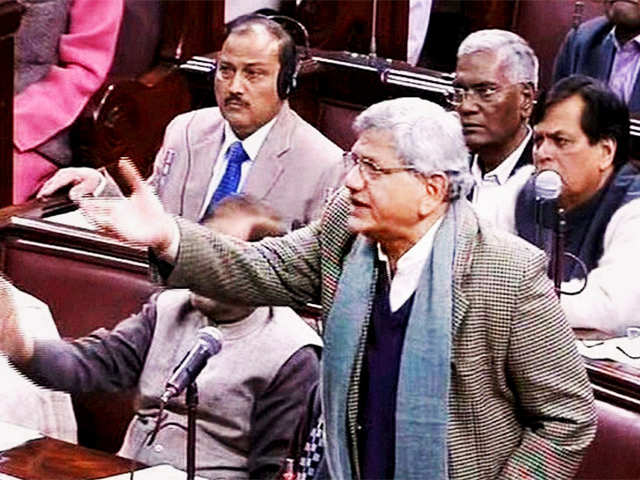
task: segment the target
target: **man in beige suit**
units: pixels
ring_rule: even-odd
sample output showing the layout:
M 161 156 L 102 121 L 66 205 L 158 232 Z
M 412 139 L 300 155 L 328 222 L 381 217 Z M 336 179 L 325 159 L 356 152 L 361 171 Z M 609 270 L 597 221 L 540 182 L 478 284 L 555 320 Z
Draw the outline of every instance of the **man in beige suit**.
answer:
M 296 81 L 296 55 L 293 40 L 277 23 L 259 15 L 248 15 L 237 19 L 228 26 L 228 34 L 219 56 L 215 80 L 215 91 L 218 107 L 202 109 L 179 115 L 167 127 L 163 145 L 157 155 L 151 182 L 169 212 L 197 221 L 209 216 L 222 195 L 238 192 L 246 193 L 271 205 L 284 218 L 289 227 L 307 224 L 319 212 L 329 193 L 338 188 L 344 176 L 339 148 L 290 109 L 287 98 Z M 69 193 L 72 197 L 101 190 L 102 176 L 95 170 L 84 168 L 69 168 L 60 171 L 46 183 L 38 195 L 45 196 L 70 183 L 75 185 Z M 229 190 L 217 192 L 221 185 L 227 185 L 227 171 L 238 169 Z M 236 166 L 230 153 L 241 142 L 241 165 Z M 115 185 L 110 185 L 106 191 L 112 191 Z
M 592 391 L 569 328 L 545 271 L 545 254 L 515 236 L 495 230 L 478 218 L 465 199 L 470 185 L 467 153 L 459 121 L 437 105 L 421 99 L 396 99 L 371 106 L 356 119 L 355 127 L 360 136 L 345 159 L 352 163 L 344 189 L 334 196 L 318 221 L 285 237 L 253 243 L 234 242 L 183 219 L 169 217 L 143 183 L 137 180 L 132 198 L 118 202 L 85 202 L 82 209 L 103 227 L 120 237 L 149 246 L 167 262 L 157 270 L 171 286 L 187 286 L 209 297 L 255 305 L 303 305 L 308 302 L 322 303 L 325 326 L 322 366 L 322 402 L 326 433 L 326 470 L 318 473 L 332 478 L 465 479 L 572 479 L 596 430 Z

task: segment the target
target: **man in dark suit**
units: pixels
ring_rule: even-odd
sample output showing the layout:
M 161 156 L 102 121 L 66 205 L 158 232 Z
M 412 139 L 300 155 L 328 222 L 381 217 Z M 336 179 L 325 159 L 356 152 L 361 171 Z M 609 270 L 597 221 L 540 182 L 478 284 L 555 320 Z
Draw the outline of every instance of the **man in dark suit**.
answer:
M 360 114 L 353 125 L 360 136 L 344 159 L 352 164 L 344 188 L 332 198 L 319 220 L 284 237 L 252 243 L 232 241 L 181 218 L 168 216 L 145 184 L 129 174 L 135 190 L 130 199 L 114 202 L 83 202 L 83 210 L 114 235 L 152 248 L 163 260 L 159 272 L 170 285 L 192 287 L 195 291 L 223 300 L 243 303 L 301 305 L 314 301 L 322 305 L 325 325 L 321 396 L 326 430 L 326 465 L 331 478 L 566 479 L 572 478 L 596 430 L 591 388 L 568 326 L 547 275 L 544 253 L 516 237 L 496 230 L 477 218 L 465 198 L 470 186 L 468 154 L 458 119 L 431 102 L 408 97 L 379 103 Z
M 640 85 L 637 80 L 640 66 L 640 5 L 637 1 L 606 0 L 603 2 L 605 15 L 592 19 L 569 31 L 556 57 L 553 75 L 553 82 L 574 74 L 581 74 L 602 80 L 627 104 L 631 113 L 640 113 Z
M 215 93 L 218 106 L 189 112 L 178 116 L 167 127 L 163 146 L 157 154 L 151 181 L 168 211 L 197 221 L 209 215 L 222 197 L 237 192 L 243 192 L 268 203 L 283 217 L 289 226 L 307 224 L 319 212 L 329 193 L 341 185 L 344 174 L 339 148 L 290 109 L 287 99 L 296 82 L 296 57 L 294 40 L 275 22 L 259 15 L 248 15 L 234 20 L 228 27 L 228 35 L 219 54 L 215 80 Z M 103 178 L 96 170 L 71 168 L 62 170 L 44 185 L 38 196 L 45 196 L 68 184 L 76 184 L 70 192 L 71 197 L 96 192 Z M 118 190 L 113 184 L 108 190 Z
M 539 110 L 539 116 L 534 127 L 534 160 L 537 171 L 552 170 L 558 172 L 562 183 L 558 204 L 565 210 L 564 250 L 574 256 L 564 262 L 562 290 L 566 292 L 582 292 L 576 295 L 562 295 L 562 304 L 570 325 L 576 328 L 594 328 L 615 335 L 625 335 L 627 327 L 638 325 L 638 311 L 640 307 L 640 293 L 636 279 L 640 265 L 637 249 L 640 238 L 640 170 L 636 164 L 628 161 L 629 149 L 629 115 L 625 104 L 601 81 L 581 75 L 573 75 L 556 83 Z M 515 226 L 519 235 L 533 243 L 540 237 L 535 218 L 536 201 L 535 177 L 531 177 L 518 194 L 515 210 Z M 508 202 L 503 199 L 499 208 L 507 208 Z
M 532 163 L 531 131 L 529 123 L 538 82 L 538 59 L 526 41 L 514 33 L 502 30 L 482 30 L 470 34 L 461 44 L 458 51 L 453 93 L 449 101 L 459 114 L 467 146 L 472 153 L 471 170 L 476 183 L 471 200 L 482 211 L 484 192 L 502 187 L 515 171 L 521 167 Z

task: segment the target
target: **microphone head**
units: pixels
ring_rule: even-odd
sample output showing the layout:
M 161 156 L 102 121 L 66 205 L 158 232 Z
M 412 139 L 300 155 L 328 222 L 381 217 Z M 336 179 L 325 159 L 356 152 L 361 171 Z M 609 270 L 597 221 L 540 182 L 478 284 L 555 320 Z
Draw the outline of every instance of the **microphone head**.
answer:
M 220 351 L 222 347 L 223 335 L 219 329 L 212 326 L 208 326 L 200 329 L 197 335 L 197 339 L 207 345 L 211 355 L 215 355 Z
M 545 200 L 553 200 L 558 198 L 562 191 L 562 180 L 559 174 L 553 170 L 543 170 L 536 175 L 535 182 L 535 191 L 536 197 Z

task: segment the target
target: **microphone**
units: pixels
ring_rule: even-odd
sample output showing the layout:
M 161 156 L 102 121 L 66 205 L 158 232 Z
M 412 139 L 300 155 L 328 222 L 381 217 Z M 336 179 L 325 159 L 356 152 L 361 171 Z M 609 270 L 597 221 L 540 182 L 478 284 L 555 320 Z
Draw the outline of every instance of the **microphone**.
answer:
M 536 197 L 545 200 L 555 200 L 559 197 L 562 190 L 562 181 L 560 176 L 555 170 L 543 170 L 536 176 L 535 183 L 535 189 Z
M 220 330 L 211 326 L 200 328 L 197 335 L 195 344 L 176 368 L 166 384 L 164 392 L 161 397 L 161 401 L 164 405 L 169 399 L 178 395 L 190 384 L 194 381 L 206 364 L 210 357 L 218 353 L 221 349 L 223 336 Z
M 536 239 L 538 243 L 546 252 L 550 253 L 550 276 L 554 283 L 554 288 L 558 296 L 562 293 L 561 288 L 564 272 L 564 232 L 565 226 L 564 209 L 558 207 L 558 199 L 562 190 L 562 180 L 559 174 L 552 170 L 544 170 L 537 175 L 534 183 L 536 198 Z M 542 233 L 545 228 L 551 228 L 551 241 L 548 246 L 542 237 Z M 550 251 L 545 248 L 550 246 Z
M 541 237 L 542 229 L 553 227 L 556 212 L 557 202 L 562 190 L 562 181 L 560 176 L 556 171 L 550 170 L 543 170 L 537 174 L 534 182 L 535 196 L 535 218 L 537 229 L 536 242 L 540 247 L 542 241 Z

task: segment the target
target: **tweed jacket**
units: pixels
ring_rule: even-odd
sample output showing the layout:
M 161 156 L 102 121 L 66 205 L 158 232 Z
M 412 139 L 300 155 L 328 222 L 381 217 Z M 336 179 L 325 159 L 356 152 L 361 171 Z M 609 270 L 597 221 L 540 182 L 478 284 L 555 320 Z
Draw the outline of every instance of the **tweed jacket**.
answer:
M 448 444 L 450 479 L 526 478 L 545 479 L 572 478 L 596 429 L 592 392 L 581 360 L 574 346 L 574 338 L 561 310 L 545 271 L 545 257 L 540 251 L 512 235 L 495 231 L 480 221 L 465 201 L 460 202 L 462 220 L 457 239 L 453 286 L 451 390 L 449 400 Z M 217 235 L 181 219 L 177 219 L 182 239 L 174 270 L 166 280 L 172 285 L 189 287 L 205 295 L 253 304 L 300 305 L 310 301 L 321 301 L 325 319 L 334 299 L 344 260 L 355 238 L 347 228 L 349 205 L 346 190 L 342 190 L 328 205 L 319 221 L 279 239 L 266 239 L 258 243 L 250 244 Z M 327 442 L 349 442 L 352 458 L 357 449 L 355 433 L 358 403 L 358 384 L 366 338 L 365 321 L 356 358 L 344 360 L 353 364 L 346 411 L 350 439 L 328 438 Z M 331 471 L 333 478 L 344 478 L 343 472 Z M 325 342 L 325 358 L 334 346 Z
M 605 17 L 601 16 L 590 20 L 582 24 L 577 28 L 569 31 L 556 57 L 552 79 L 554 83 L 573 74 L 582 74 L 599 79 L 607 84 L 612 69 L 615 52 L 615 48 L 612 38 L 608 35 L 614 27 Z M 640 82 L 636 81 L 628 105 L 630 112 L 635 113 L 640 112 Z
M 256 157 L 243 188 L 244 192 L 268 203 L 277 210 L 289 225 L 306 225 L 320 212 L 330 193 L 337 189 L 344 177 L 345 171 L 341 157 L 341 150 L 317 130 L 298 116 L 285 102 Z M 170 212 L 195 221 L 200 220 L 216 160 L 222 147 L 225 122 L 218 108 L 214 107 L 192 111 L 178 116 L 167 126 L 163 145 L 156 157 L 151 182 L 155 187 L 165 208 Z

